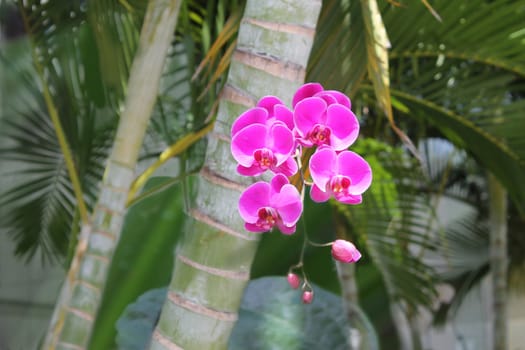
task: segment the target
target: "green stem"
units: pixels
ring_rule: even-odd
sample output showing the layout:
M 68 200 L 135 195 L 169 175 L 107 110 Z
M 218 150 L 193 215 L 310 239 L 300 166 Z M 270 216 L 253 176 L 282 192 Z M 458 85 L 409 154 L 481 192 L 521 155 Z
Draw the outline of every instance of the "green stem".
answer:
M 84 223 L 74 258 L 59 296 L 46 338 L 43 349 L 83 349 L 87 347 L 98 309 L 102 298 L 104 286 L 115 248 L 118 243 L 126 210 L 128 194 L 135 175 L 135 169 L 145 133 L 157 97 L 160 79 L 168 49 L 171 45 L 179 11 L 180 0 L 150 0 L 143 23 L 138 49 L 131 68 L 125 104 L 120 120 L 111 155 L 102 182 L 101 192 L 90 223 Z
M 507 245 L 507 192 L 494 175 L 489 174 L 488 178 L 489 196 L 490 204 L 489 208 L 490 230 L 490 262 L 492 278 L 493 302 L 492 308 L 493 320 L 493 350 L 503 350 L 507 349 L 507 268 L 508 264 Z
M 227 349 L 228 339 L 238 317 L 238 311 L 245 286 L 249 282 L 251 265 L 257 249 L 260 235 L 247 233 L 237 209 L 240 192 L 254 180 L 236 174 L 236 164 L 231 156 L 230 145 L 230 130 L 233 120 L 248 108 L 254 106 L 260 97 L 270 94 L 278 96 L 289 106 L 294 91 L 304 82 L 305 70 L 322 1 L 302 0 L 281 1 L 275 0 L 249 0 L 246 5 L 227 81 L 219 103 L 217 121 L 209 139 L 205 164 L 197 181 L 196 192 L 184 234 L 178 245 L 175 255 L 175 265 L 167 297 L 149 349 Z

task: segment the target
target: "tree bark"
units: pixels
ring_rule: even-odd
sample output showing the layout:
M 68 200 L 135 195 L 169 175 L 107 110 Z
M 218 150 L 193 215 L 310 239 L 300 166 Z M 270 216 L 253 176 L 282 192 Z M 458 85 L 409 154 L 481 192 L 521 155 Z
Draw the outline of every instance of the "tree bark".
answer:
M 181 0 L 151 0 L 148 6 L 141 33 L 138 49 L 131 68 L 127 96 L 112 150 L 105 173 L 99 198 L 89 223 L 84 223 L 76 251 L 56 305 L 43 349 L 83 349 L 87 346 L 101 299 L 104 286 L 114 250 L 118 242 L 126 209 L 126 202 L 129 189 L 135 175 L 135 168 L 144 136 L 157 96 L 159 83 L 165 58 L 172 41 Z
M 489 209 L 490 231 L 490 262 L 492 278 L 492 282 L 493 302 L 492 306 L 493 322 L 493 350 L 507 350 L 507 344 L 507 269 L 508 265 L 507 246 L 507 193 L 505 189 L 493 175 L 489 174 L 488 178 L 489 196 L 490 204 Z
M 288 1 L 248 0 L 241 24 L 236 51 L 233 56 L 227 82 L 221 96 L 215 128 L 210 136 L 206 161 L 198 179 L 195 196 L 183 237 L 176 250 L 174 272 L 167 297 L 149 349 L 223 349 L 227 347 L 228 339 L 236 320 L 243 291 L 250 277 L 250 268 L 261 236 L 246 232 L 237 210 L 237 204 L 241 192 L 252 180 L 238 176 L 236 172 L 236 165 L 230 153 L 230 127 L 235 118 L 249 107 L 253 107 L 259 98 L 265 95 L 276 95 L 289 105 L 294 92 L 304 81 L 306 65 L 312 45 L 321 4 L 319 0 Z

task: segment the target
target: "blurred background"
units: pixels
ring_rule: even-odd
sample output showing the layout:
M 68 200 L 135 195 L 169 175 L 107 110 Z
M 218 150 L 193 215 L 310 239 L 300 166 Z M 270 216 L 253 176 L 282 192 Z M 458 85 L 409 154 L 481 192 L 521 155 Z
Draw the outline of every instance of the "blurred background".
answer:
M 319 204 L 308 202 L 298 232 L 307 232 L 311 240 L 325 243 L 339 237 L 353 241 L 363 253 L 363 259 L 353 266 L 335 265 L 327 248 L 307 248 L 304 269 L 313 283 L 328 293 L 321 300 L 340 295 L 359 312 L 348 326 L 360 334 L 355 348 L 492 350 L 495 331 L 504 333 L 510 350 L 525 349 L 525 94 L 525 0 L 414 1 L 378 1 L 377 17 L 368 1 L 324 0 L 307 72 L 307 81 L 319 82 L 328 90 L 341 90 L 352 98 L 352 109 L 361 123 L 361 136 L 352 148 L 371 163 L 375 180 L 360 206 L 344 206 L 334 202 Z M 72 155 L 88 210 L 93 209 L 126 92 L 130 66 L 136 49 L 147 2 L 135 0 L 0 1 L 0 350 L 36 349 L 45 334 L 56 298 L 75 248 L 81 214 L 51 113 L 54 108 Z M 205 136 L 178 156 L 162 162 L 130 205 L 110 273 L 90 349 L 126 348 L 123 336 L 130 326 L 117 323 L 136 300 L 149 290 L 168 286 L 173 265 L 173 250 L 181 233 L 192 182 L 203 163 L 207 142 Z M 183 1 L 174 39 L 164 69 L 159 94 L 141 153 L 137 174 L 145 172 L 171 144 L 207 125 L 223 87 L 245 5 L 243 0 Z M 302 244 L 301 235 L 285 236 L 274 233 L 264 235 L 252 269 L 252 279 L 282 276 L 298 261 Z M 503 313 L 506 324 L 495 327 L 498 315 Z M 276 341 L 275 349 L 291 348 Z

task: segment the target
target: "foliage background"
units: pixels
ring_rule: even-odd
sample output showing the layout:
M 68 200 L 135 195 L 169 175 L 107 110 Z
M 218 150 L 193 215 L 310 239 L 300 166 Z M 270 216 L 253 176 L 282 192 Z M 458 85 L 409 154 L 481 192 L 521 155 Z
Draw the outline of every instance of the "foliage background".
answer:
M 338 232 L 359 243 L 365 254 L 356 271 L 360 304 L 385 347 L 392 348 L 398 341 L 390 308 L 398 303 L 408 306 L 408 318 L 422 307 L 435 312 L 441 322 L 460 304 L 464 294 L 487 274 L 489 261 L 487 172 L 495 174 L 511 196 L 508 218 L 511 287 L 518 289 L 524 265 L 523 214 L 525 210 L 525 122 L 524 118 L 525 34 L 523 1 L 436 1 L 431 4 L 441 20 L 436 19 L 423 2 L 378 2 L 383 21 L 368 25 L 364 2 L 325 0 L 306 80 L 320 82 L 328 89 L 339 89 L 352 96 L 353 108 L 362 123 L 362 137 L 354 147 L 373 165 L 375 181 L 362 206 L 347 208 L 307 203 L 304 227 L 313 241 L 332 241 Z M 3 32 L 1 57 L 2 111 L 0 118 L 0 221 L 3 237 L 16 243 L 14 254 L 23 260 L 42 259 L 47 264 L 67 265 L 74 247 L 80 212 L 42 92 L 47 85 L 71 149 L 88 209 L 93 206 L 126 89 L 127 79 L 145 9 L 141 1 L 84 1 L 24 2 L 21 13 L 11 1 L 0 1 L 0 17 Z M 205 125 L 223 84 L 244 3 L 224 0 L 215 2 L 185 1 L 141 157 L 141 170 L 146 168 L 171 144 Z M 104 348 L 115 342 L 115 322 L 126 306 L 146 291 L 167 284 L 171 270 L 173 248 L 182 227 L 181 220 L 192 189 L 187 177 L 197 172 L 203 161 L 205 138 L 161 167 L 143 190 L 144 198 L 131 206 L 112 269 L 92 348 Z M 252 277 L 283 276 L 300 255 L 301 239 L 298 235 L 289 238 L 274 234 L 265 235 L 252 270 Z M 309 278 L 320 286 L 337 294 L 341 292 L 337 272 L 326 248 L 307 250 L 305 265 Z M 446 224 L 436 211 L 443 198 L 463 202 L 472 214 Z M 436 284 L 449 282 L 457 291 L 451 303 L 434 308 Z M 414 158 L 393 130 L 392 121 L 408 135 L 419 152 L 419 159 Z M 383 23 L 390 43 L 387 67 L 381 59 L 382 43 L 376 40 Z

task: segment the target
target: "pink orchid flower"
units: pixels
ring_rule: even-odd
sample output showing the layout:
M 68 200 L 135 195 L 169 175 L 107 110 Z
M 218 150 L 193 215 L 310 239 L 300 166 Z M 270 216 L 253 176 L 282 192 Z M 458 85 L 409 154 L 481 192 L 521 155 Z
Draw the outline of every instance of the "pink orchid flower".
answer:
M 275 173 L 282 173 L 287 176 L 291 176 L 296 173 L 298 169 L 297 165 L 292 156 L 295 151 L 295 141 L 292 132 L 282 123 L 276 123 L 269 125 L 256 123 L 244 127 L 233 136 L 231 144 L 231 150 L 234 158 L 239 164 L 237 168 L 238 173 L 245 176 L 253 176 L 260 175 L 268 169 Z
M 254 124 L 259 124 L 272 125 L 277 122 L 283 123 L 292 131 L 294 126 L 293 121 L 293 112 L 284 105 L 281 100 L 274 96 L 266 96 L 261 98 L 255 107 L 249 109 L 240 115 L 234 122 L 231 129 L 231 135 L 234 135 L 247 126 Z
M 346 263 L 352 263 L 356 262 L 361 258 L 361 254 L 354 244 L 348 241 L 339 239 L 333 243 L 331 252 L 334 259 L 341 262 Z
M 332 149 L 327 146 L 316 151 L 312 156 L 310 160 L 309 167 L 314 184 L 312 185 L 310 194 L 312 199 L 317 202 L 323 202 L 327 200 L 332 196 L 339 202 L 347 204 L 358 204 L 362 202 L 362 193 L 368 189 L 372 180 L 372 172 L 370 166 L 362 157 L 355 153 L 350 151 L 343 151 L 338 154 Z
M 306 98 L 311 97 L 318 97 L 323 98 L 328 105 L 337 103 L 343 105 L 349 109 L 351 108 L 351 102 L 349 98 L 344 94 L 339 91 L 333 90 L 324 90 L 321 84 L 317 83 L 307 83 L 300 87 L 295 94 L 292 100 L 292 106 L 295 107 L 298 103 Z
M 303 209 L 301 196 L 296 188 L 290 184 L 285 175 L 277 174 L 269 183 L 261 181 L 255 183 L 250 186 L 241 194 L 239 202 L 239 213 L 244 221 L 246 230 L 253 232 L 265 232 L 270 231 L 275 225 L 283 233 L 288 235 L 294 233 L 296 229 L 296 224 L 300 217 Z
M 327 104 L 326 100 L 320 97 L 308 97 L 299 101 L 295 107 L 294 116 L 294 122 L 299 139 L 298 141 L 306 147 L 327 145 L 338 151 L 346 149 L 357 139 L 359 132 L 359 123 L 356 117 L 349 108 L 339 103 Z

